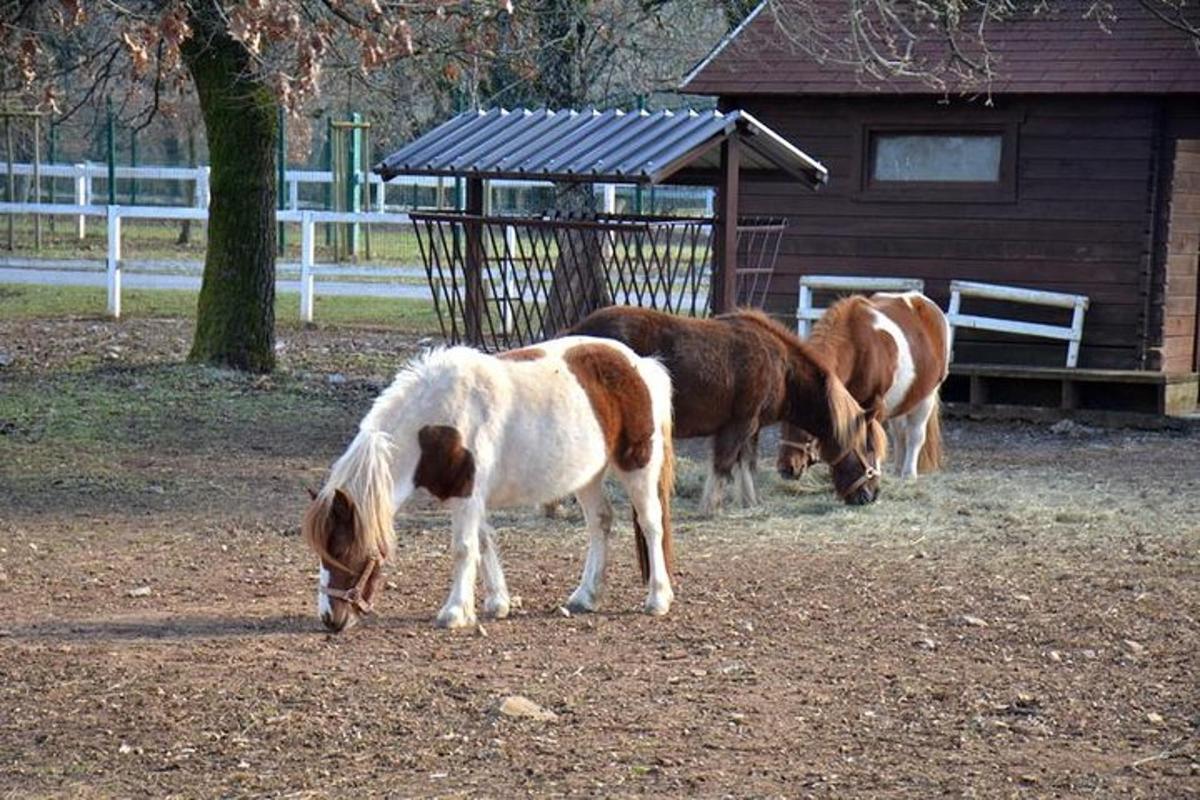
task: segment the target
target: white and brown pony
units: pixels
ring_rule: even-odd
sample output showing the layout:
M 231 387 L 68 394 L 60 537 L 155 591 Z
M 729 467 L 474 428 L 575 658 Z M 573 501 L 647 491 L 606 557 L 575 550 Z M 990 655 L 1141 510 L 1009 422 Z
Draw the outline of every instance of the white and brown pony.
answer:
M 328 481 L 307 510 L 303 524 L 304 537 L 320 559 L 318 614 L 327 628 L 340 631 L 370 611 L 381 580 L 381 569 L 394 549 L 393 514 L 420 487 L 448 505 L 452 518 L 453 585 L 436 621 L 441 627 L 458 627 L 474 623 L 476 566 L 482 566 L 486 612 L 499 619 L 509 613 L 510 599 L 493 532 L 486 520 L 488 508 L 539 504 L 573 492 L 583 509 L 590 538 L 582 580 L 566 604 L 573 612 L 595 610 L 603 587 L 613 513 L 601 485 L 611 469 L 631 498 L 641 577 L 649 586 L 644 608 L 648 614 L 666 614 L 673 599 L 669 576 L 671 556 L 670 498 L 673 478 L 670 377 L 666 370 L 652 359 L 641 358 L 617 342 L 572 336 L 493 357 L 465 347 L 434 350 L 410 362 L 374 403 L 349 448 L 334 464 Z
M 712 459 L 701 505 L 703 513 L 715 513 L 722 504 L 725 488 L 732 482 L 744 505 L 756 504 L 752 468 L 755 438 L 762 427 L 784 421 L 814 434 L 822 457 L 831 462 L 834 490 L 850 505 L 873 502 L 878 485 L 878 461 L 885 456 L 886 436 L 871 412 L 864 411 L 822 359 L 797 336 L 759 311 L 741 310 L 709 319 L 689 318 L 643 308 L 611 306 L 592 313 L 572 328 L 573 333 L 618 340 L 639 354 L 659 358 L 670 371 L 674 387 L 674 432 L 681 438 L 712 437 Z
M 907 478 L 938 469 L 942 459 L 939 389 L 947 374 L 950 354 L 949 324 L 938 305 L 916 291 L 898 294 L 890 293 L 847 297 L 832 305 L 815 325 L 808 343 L 830 366 L 860 404 L 879 409 L 892 435 L 898 475 Z M 797 478 L 820 457 L 812 437 L 799 427 L 784 423 L 777 467 L 784 478 Z

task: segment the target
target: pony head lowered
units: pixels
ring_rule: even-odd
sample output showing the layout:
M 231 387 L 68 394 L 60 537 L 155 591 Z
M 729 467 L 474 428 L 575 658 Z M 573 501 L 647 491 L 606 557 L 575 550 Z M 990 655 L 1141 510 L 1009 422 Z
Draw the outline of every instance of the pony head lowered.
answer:
M 320 559 L 320 576 L 317 597 L 318 616 L 327 629 L 336 632 L 352 626 L 371 611 L 382 577 L 382 567 L 394 548 L 393 513 L 393 485 L 390 467 L 390 438 L 383 432 L 361 429 L 351 446 L 334 465 L 329 479 L 322 490 L 314 495 L 303 520 L 302 531 L 305 540 Z
M 882 403 L 874 403 L 870 409 L 864 410 L 835 375 L 826 372 L 826 387 L 831 419 L 831 436 L 817 437 L 813 449 L 830 467 L 835 488 L 838 494 L 848 505 L 862 505 L 878 499 L 882 464 L 887 458 L 887 437 L 880 420 L 882 413 Z
M 722 317 L 757 327 L 772 336 L 781 348 L 789 368 L 786 391 L 789 400 L 782 420 L 785 430 L 803 429 L 815 437 L 815 449 L 822 459 L 830 464 L 836 493 L 848 504 L 859 505 L 875 501 L 879 491 L 880 464 L 886 456 L 887 438 L 880 422 L 882 403 L 876 403 L 867 411 L 861 407 L 820 354 L 798 338 L 794 333 L 759 310 L 742 310 Z

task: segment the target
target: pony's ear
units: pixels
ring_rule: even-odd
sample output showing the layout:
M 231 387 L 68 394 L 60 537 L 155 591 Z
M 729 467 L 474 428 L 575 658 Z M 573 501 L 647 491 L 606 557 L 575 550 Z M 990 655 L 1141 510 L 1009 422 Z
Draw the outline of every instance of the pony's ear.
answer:
M 332 500 L 330 512 L 334 522 L 348 525 L 352 525 L 354 520 L 354 501 L 340 488 L 335 490 Z
M 306 486 L 305 489 L 311 500 L 314 501 L 318 498 L 318 493 L 310 486 Z

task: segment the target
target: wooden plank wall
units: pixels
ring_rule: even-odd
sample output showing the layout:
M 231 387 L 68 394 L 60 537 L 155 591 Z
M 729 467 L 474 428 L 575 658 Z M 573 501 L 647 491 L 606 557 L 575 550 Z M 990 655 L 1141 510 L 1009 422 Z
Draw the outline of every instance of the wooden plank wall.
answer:
M 1195 355 L 1197 312 L 1197 275 L 1200 246 L 1200 139 L 1182 139 L 1176 141 L 1174 165 L 1168 214 L 1165 277 L 1165 302 L 1163 318 L 1162 370 L 1169 373 L 1196 371 Z
M 855 98 L 722 98 L 722 107 L 743 107 L 830 168 L 830 185 L 815 193 L 785 183 L 743 182 L 743 214 L 784 214 L 790 218 L 769 300 L 769 308 L 786 314 L 795 308 L 797 276 L 804 273 L 905 276 L 925 279 L 928 292 L 945 306 L 950 279 L 970 279 L 1087 294 L 1093 303 L 1087 314 L 1080 367 L 1137 369 L 1142 365 L 1145 343 L 1144 299 L 1150 288 L 1151 165 L 1154 154 L 1157 102 L 1149 98 L 1016 97 L 995 99 L 995 107 L 953 102 L 948 112 L 932 98 Z M 865 122 L 894 123 L 944 114 L 949 128 L 975 120 L 991 122 L 1018 119 L 1016 199 L 996 202 L 877 201 L 854 186 L 858 133 Z M 1062 364 L 1065 345 L 965 331 L 958 347 L 958 359 L 977 363 Z

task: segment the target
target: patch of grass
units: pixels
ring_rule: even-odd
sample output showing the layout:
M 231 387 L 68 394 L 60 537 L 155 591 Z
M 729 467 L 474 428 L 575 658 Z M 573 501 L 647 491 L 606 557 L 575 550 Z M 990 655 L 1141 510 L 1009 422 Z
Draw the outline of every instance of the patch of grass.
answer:
M 421 300 L 390 298 L 322 296 L 315 297 L 314 317 L 320 325 L 376 325 L 419 334 L 436 334 L 439 329 L 433 303 Z M 97 287 L 57 287 L 0 283 L 0 320 L 13 320 L 81 316 L 102 316 L 106 309 L 105 289 Z M 197 292 L 170 290 L 125 290 L 122 294 L 122 312 L 124 317 L 152 317 L 195 318 Z M 276 324 L 294 327 L 299 325 L 299 294 L 283 293 L 276 297 Z
M 348 389 L 340 396 L 281 375 L 266 382 L 249 375 L 188 364 L 134 369 L 100 369 L 83 372 L 63 372 L 48 378 L 19 378 L 9 381 L 0 397 L 0 421 L 10 441 L 54 449 L 76 447 L 84 451 L 157 450 L 201 451 L 224 448 L 230 436 L 252 449 L 283 454 L 307 447 L 293 435 L 296 430 L 319 431 L 327 424 L 336 430 L 341 420 L 355 415 L 346 405 L 359 399 Z

